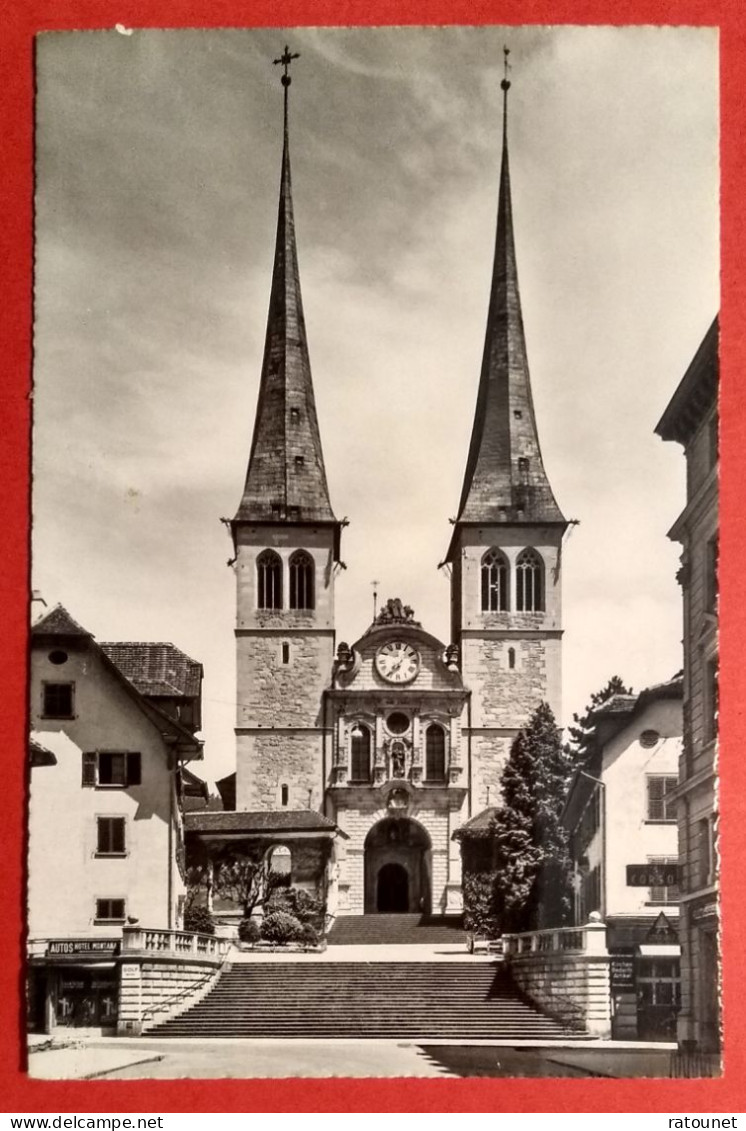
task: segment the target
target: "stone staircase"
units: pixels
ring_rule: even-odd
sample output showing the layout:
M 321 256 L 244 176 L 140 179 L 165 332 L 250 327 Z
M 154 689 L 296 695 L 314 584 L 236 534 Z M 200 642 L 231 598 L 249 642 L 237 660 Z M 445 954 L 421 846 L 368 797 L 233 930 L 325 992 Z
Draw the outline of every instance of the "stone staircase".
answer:
M 341 916 L 337 918 L 328 936 L 328 946 L 359 945 L 412 945 L 416 944 L 433 945 L 453 943 L 455 947 L 465 948 L 465 934 L 460 916 L 425 916 L 418 914 L 370 914 L 351 916 Z
M 311 1039 L 354 1038 L 552 1041 L 576 1037 L 526 1003 L 517 993 L 500 963 L 468 960 L 439 962 L 255 961 L 237 964 L 226 970 L 210 993 L 195 1007 L 149 1030 L 148 1035 L 167 1037 L 217 1038 L 296 1038 Z

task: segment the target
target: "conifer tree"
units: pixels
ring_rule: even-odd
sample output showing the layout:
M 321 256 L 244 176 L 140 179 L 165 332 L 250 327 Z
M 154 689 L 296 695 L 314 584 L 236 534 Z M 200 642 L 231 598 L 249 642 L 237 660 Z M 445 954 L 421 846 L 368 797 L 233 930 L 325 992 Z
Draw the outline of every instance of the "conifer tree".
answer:
M 570 863 L 567 836 L 560 819 L 573 761 L 563 746 L 555 718 L 548 704 L 543 703 L 536 710 L 527 727 L 516 736 L 502 774 L 503 805 L 494 816 L 492 832 L 495 844 L 496 878 L 496 904 L 500 910 L 503 929 L 517 931 L 562 925 L 568 921 L 571 910 Z
M 567 728 L 569 739 L 566 749 L 576 763 L 583 762 L 588 754 L 593 731 L 592 712 L 615 695 L 633 695 L 633 689 L 626 686 L 620 676 L 614 674 L 604 687 L 591 695 L 591 699 L 582 716 L 573 713 L 573 724 Z

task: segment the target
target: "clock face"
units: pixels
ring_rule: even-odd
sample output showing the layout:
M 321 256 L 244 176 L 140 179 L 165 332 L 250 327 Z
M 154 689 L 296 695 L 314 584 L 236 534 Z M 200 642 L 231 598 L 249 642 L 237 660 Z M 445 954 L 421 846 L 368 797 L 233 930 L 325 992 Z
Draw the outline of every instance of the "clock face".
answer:
M 375 665 L 379 674 L 389 682 L 397 684 L 407 683 L 414 679 L 419 671 L 420 661 L 419 653 L 412 645 L 401 641 L 390 641 L 379 649 L 375 658 Z

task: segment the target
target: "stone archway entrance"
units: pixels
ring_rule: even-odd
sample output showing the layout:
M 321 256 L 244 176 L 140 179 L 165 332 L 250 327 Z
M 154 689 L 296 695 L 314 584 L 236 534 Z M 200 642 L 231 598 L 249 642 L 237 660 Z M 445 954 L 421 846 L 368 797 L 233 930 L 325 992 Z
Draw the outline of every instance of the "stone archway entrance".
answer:
M 431 841 L 425 829 L 411 818 L 391 817 L 379 821 L 369 832 L 365 842 L 365 913 L 430 913 L 431 891 L 430 875 L 431 861 Z

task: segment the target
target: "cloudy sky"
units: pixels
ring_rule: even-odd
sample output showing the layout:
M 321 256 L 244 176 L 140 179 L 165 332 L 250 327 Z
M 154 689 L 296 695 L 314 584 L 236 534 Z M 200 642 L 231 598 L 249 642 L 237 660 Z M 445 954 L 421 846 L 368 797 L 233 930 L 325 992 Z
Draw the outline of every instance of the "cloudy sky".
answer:
M 205 774 L 211 779 L 233 770 L 235 589 L 229 537 L 218 519 L 235 513 L 241 494 L 252 430 L 269 294 L 281 146 L 282 95 L 274 59 L 286 41 L 299 53 L 291 94 L 291 150 L 300 268 L 317 404 L 332 500 L 337 517 L 349 516 L 337 593 L 338 637 L 355 640 L 371 621 L 373 579 L 382 597 L 401 596 L 431 632 L 447 640 L 449 593 L 441 562 L 459 497 L 476 397 L 491 271 L 499 166 L 502 46 L 511 46 L 511 169 L 519 273 L 535 402 L 546 468 L 564 514 L 581 522 L 569 534 L 564 555 L 564 722 L 615 671 L 638 688 L 670 676 L 681 666 L 677 550 L 665 535 L 684 502 L 682 451 L 654 437 L 653 428 L 718 308 L 717 36 L 709 29 L 567 27 L 86 32 L 44 34 L 38 42 L 34 522 L 34 583 L 49 605 L 59 601 L 99 639 L 170 639 L 204 664 Z

